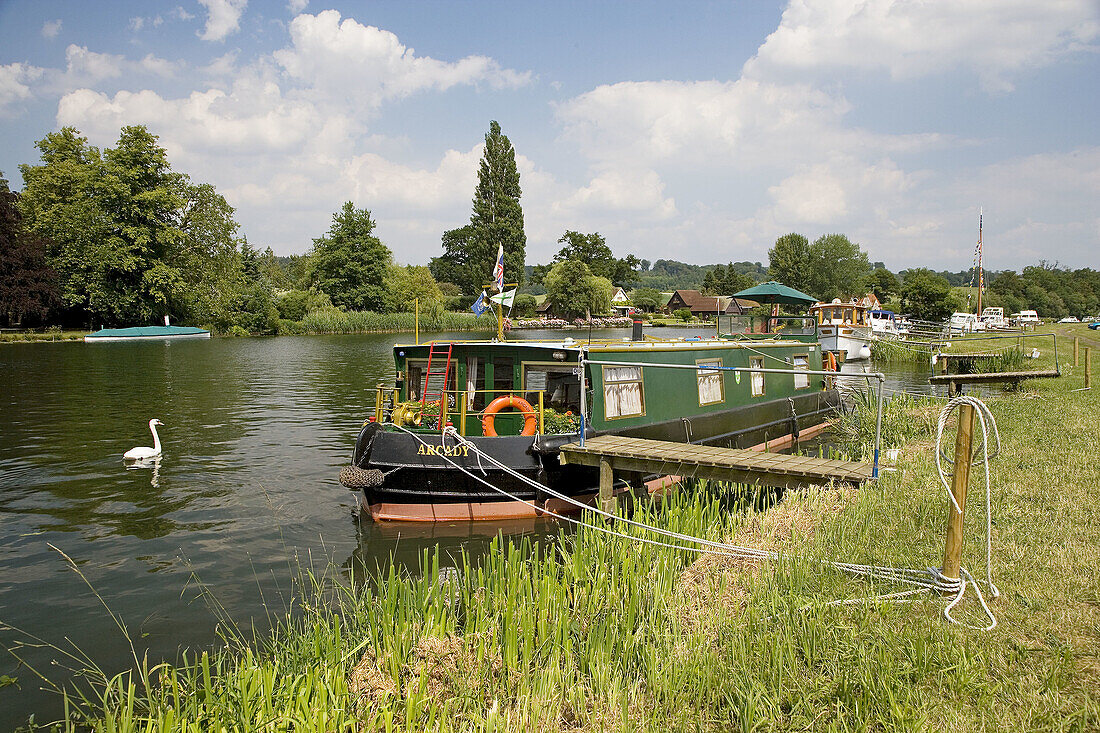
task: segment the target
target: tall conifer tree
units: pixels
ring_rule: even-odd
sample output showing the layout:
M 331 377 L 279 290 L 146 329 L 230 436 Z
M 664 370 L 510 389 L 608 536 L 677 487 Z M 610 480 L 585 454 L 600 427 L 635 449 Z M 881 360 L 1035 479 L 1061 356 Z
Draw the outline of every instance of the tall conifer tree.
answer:
M 491 276 L 499 245 L 504 247 L 505 282 L 522 283 L 525 261 L 526 240 L 521 204 L 520 178 L 515 160 L 515 151 L 507 136 L 502 134 L 499 123 L 493 120 L 485 137 L 485 148 L 480 163 L 478 181 L 473 200 L 473 209 L 469 225 L 443 233 L 444 255 L 431 261 L 431 272 L 439 282 L 454 282 L 467 294 L 479 293 Z

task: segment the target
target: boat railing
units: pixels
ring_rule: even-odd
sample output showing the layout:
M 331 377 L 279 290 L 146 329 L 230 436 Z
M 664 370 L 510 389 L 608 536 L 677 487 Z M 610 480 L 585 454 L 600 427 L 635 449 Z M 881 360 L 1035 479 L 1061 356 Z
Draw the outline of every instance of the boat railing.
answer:
M 446 390 L 442 392 L 441 399 L 424 404 L 418 399 L 401 400 L 399 389 L 379 384 L 376 388 L 375 402 L 372 420 L 381 423 L 395 421 L 395 415 L 398 419 L 410 421 L 412 426 L 441 430 L 449 424 L 456 424 L 460 435 L 466 436 L 468 419 L 474 417 L 479 422 L 485 415 L 486 407 L 499 397 L 517 397 L 527 401 L 529 396 L 535 395 L 535 402 L 529 402 L 537 417 L 539 434 L 545 432 L 547 390 L 517 389 Z M 483 403 L 485 407 L 475 408 L 478 403 Z
M 733 315 L 720 315 L 717 322 L 717 331 L 720 336 L 756 335 L 765 334 L 791 336 L 809 336 L 816 335 L 816 322 L 813 316 L 769 316 Z

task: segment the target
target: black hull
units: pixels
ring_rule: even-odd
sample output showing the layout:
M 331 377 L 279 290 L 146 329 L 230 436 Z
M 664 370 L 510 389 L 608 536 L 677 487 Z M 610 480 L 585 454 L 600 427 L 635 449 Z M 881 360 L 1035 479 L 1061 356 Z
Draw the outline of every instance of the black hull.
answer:
M 362 469 L 380 469 L 385 475 L 381 486 L 362 490 L 367 505 L 396 504 L 477 504 L 514 501 L 503 493 L 525 502 L 543 503 L 549 496 L 516 477 L 479 461 L 476 453 L 439 434 L 415 434 L 385 431 L 378 423 L 366 424 L 357 440 L 353 464 Z M 793 435 L 827 420 L 840 404 L 838 393 L 833 389 L 703 415 L 660 422 L 627 430 L 592 432 L 588 435 L 613 433 L 648 439 L 747 448 Z M 574 435 L 477 437 L 466 439 L 517 473 L 570 497 L 591 495 L 599 484 L 597 468 L 559 464 L 558 447 L 579 438 Z M 490 488 L 485 482 L 502 490 Z

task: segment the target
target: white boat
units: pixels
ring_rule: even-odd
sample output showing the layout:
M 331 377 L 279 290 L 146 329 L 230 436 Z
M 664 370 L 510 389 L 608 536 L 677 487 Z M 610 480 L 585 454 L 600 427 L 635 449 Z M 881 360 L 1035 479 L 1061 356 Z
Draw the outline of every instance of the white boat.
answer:
M 901 330 L 899 326 L 894 312 L 886 310 L 870 310 L 868 314 L 872 331 L 872 337 L 882 339 L 898 339 L 901 335 Z
M 866 307 L 855 303 L 843 303 L 837 298 L 830 304 L 819 303 L 809 308 L 809 313 L 816 319 L 818 339 L 823 351 L 837 353 L 841 361 L 849 361 L 870 358 L 870 343 L 872 339 L 872 330 Z
M 964 312 L 954 312 L 948 323 L 948 331 L 953 334 L 961 334 L 970 333 L 985 329 L 976 314 Z
M 980 320 L 986 330 L 1001 330 L 1009 328 L 1010 324 L 1008 320 L 1004 318 L 1004 309 L 1000 307 L 986 307 L 981 313 Z

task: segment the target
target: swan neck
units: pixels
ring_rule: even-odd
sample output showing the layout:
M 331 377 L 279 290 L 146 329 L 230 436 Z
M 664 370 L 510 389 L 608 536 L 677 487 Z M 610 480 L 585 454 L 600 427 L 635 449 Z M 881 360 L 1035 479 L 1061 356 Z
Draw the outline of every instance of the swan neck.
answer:
M 150 423 L 150 429 L 152 433 L 154 445 L 152 446 L 157 453 L 161 452 L 161 445 L 155 424 Z

